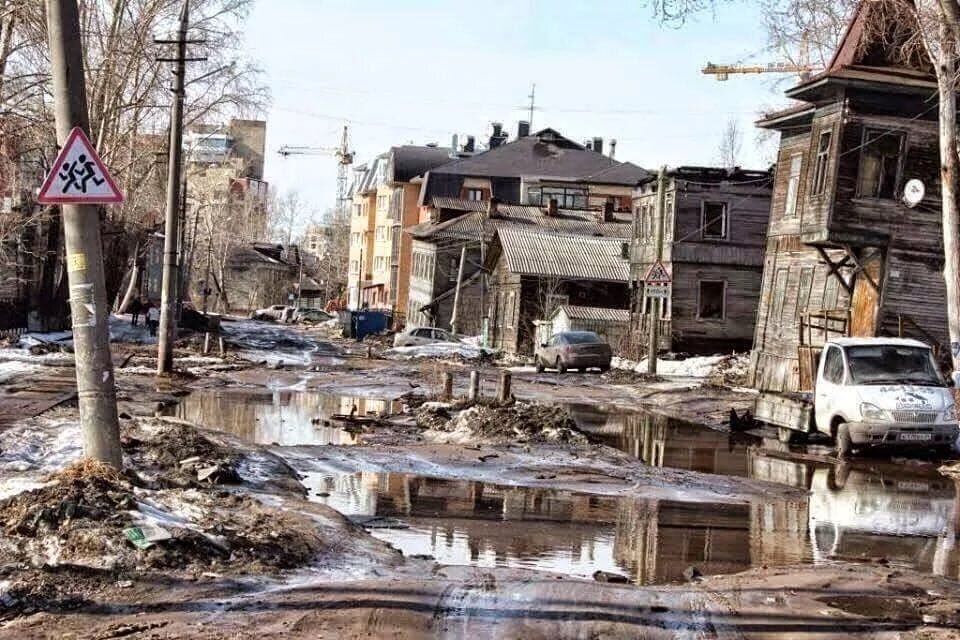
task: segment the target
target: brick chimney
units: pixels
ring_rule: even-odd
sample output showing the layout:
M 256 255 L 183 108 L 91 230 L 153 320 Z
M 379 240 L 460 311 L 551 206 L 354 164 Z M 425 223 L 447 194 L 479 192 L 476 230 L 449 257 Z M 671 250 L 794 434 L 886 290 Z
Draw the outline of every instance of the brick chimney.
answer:
M 601 154 L 603 153 L 603 137 L 594 137 L 593 140 L 592 147 L 591 147 L 594 152 Z
M 520 138 L 528 137 L 530 134 L 530 122 L 528 121 L 522 120 L 518 122 L 518 130 L 517 137 Z
M 609 155 L 610 159 L 615 159 L 615 155 L 617 143 L 617 139 L 611 139 L 609 145 Z
M 612 222 L 614 219 L 613 212 L 614 214 L 614 202 L 613 198 L 607 198 L 604 203 L 602 211 L 600 217 L 600 222 Z
M 473 153 L 475 150 L 475 137 L 469 134 L 466 139 L 466 143 L 464 144 L 463 151 L 466 153 Z
M 493 122 L 492 125 L 493 132 L 489 139 L 489 148 L 492 149 L 499 147 L 507 140 L 508 136 L 503 131 L 503 124 L 498 122 Z
M 495 197 L 491 197 L 487 202 L 486 218 L 490 219 L 494 219 L 499 217 L 499 199 Z
M 546 215 L 551 216 L 556 216 L 558 213 L 558 200 L 555 198 L 551 198 L 548 203 L 548 206 L 546 211 Z

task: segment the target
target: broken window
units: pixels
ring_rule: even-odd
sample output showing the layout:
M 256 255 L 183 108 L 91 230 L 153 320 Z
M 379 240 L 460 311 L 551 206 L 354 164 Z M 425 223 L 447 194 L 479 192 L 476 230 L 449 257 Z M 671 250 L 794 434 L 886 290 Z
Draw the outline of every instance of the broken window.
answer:
M 861 197 L 892 199 L 896 197 L 899 179 L 900 162 L 904 141 L 904 134 L 899 132 L 871 129 L 865 129 L 861 152 L 857 194 Z
M 785 300 L 788 269 L 779 269 L 776 274 L 774 286 L 773 300 L 774 304 L 773 313 L 773 317 L 777 323 L 781 323 Z
M 700 281 L 699 286 L 698 309 L 698 319 L 725 319 L 725 299 L 726 281 Z
M 816 161 L 813 179 L 811 185 L 811 195 L 819 195 L 823 194 L 826 187 L 828 165 L 832 139 L 832 131 L 828 131 L 821 132 L 818 139 L 816 157 Z
M 800 276 L 796 313 L 797 319 L 806 312 L 810 298 L 814 271 L 813 267 L 804 267 L 801 271 Z
M 727 204 L 720 202 L 704 202 L 702 206 L 701 219 L 702 239 L 719 240 L 727 239 L 728 228 L 727 219 Z
M 799 188 L 803 157 L 802 154 L 796 154 L 791 157 L 786 196 L 786 204 L 784 217 L 795 217 L 797 212 L 797 199 Z

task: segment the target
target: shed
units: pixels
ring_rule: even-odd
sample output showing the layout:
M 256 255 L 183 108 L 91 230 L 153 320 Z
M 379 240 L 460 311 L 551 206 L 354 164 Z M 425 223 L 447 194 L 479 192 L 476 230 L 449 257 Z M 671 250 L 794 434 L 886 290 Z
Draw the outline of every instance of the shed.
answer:
M 629 332 L 630 322 L 630 311 L 626 309 L 614 309 L 588 306 L 566 305 L 559 305 L 550 316 L 551 335 L 565 331 L 591 331 L 601 336 L 610 344 L 612 349 L 616 353 Z

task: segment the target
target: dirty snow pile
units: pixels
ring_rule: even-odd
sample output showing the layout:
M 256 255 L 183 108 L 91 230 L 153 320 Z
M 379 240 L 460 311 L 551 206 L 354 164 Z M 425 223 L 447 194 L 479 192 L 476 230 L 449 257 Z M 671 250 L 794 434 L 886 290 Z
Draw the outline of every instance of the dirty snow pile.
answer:
M 663 376 L 708 379 L 720 374 L 745 375 L 749 364 L 749 356 L 746 354 L 722 355 L 692 357 L 681 360 L 670 360 L 661 358 L 657 364 L 657 374 Z M 642 373 L 647 373 L 647 362 L 645 358 L 638 362 L 618 357 L 614 357 L 611 364 L 613 368 Z
M 439 342 L 429 344 L 401 347 L 394 347 L 383 352 L 383 357 L 396 360 L 437 359 L 443 359 L 460 358 L 464 360 L 477 360 L 495 353 L 491 350 L 463 342 Z
M 428 403 L 421 407 L 417 415 L 417 424 L 426 431 L 425 436 L 437 442 L 465 444 L 471 443 L 500 444 L 529 443 L 570 443 L 583 444 L 587 442 L 585 435 L 579 431 L 571 414 L 565 408 L 534 403 L 518 402 L 506 405 L 475 404 L 459 411 L 453 406 L 440 403 Z

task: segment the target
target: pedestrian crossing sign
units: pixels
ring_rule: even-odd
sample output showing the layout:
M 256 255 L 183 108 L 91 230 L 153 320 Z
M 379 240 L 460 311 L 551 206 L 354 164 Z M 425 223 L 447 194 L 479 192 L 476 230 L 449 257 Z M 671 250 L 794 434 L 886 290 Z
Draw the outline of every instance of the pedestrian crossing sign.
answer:
M 649 269 L 643 281 L 647 284 L 671 284 L 671 279 L 662 261 L 658 261 Z
M 37 201 L 42 204 L 106 204 L 123 202 L 123 197 L 86 135 L 80 127 L 75 127 L 70 133 L 40 190 Z

